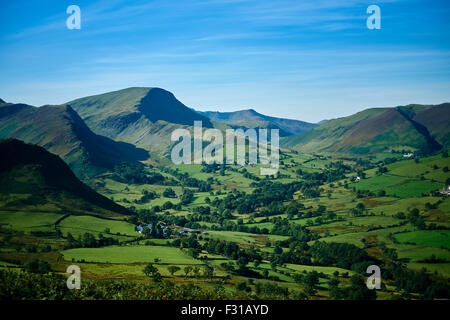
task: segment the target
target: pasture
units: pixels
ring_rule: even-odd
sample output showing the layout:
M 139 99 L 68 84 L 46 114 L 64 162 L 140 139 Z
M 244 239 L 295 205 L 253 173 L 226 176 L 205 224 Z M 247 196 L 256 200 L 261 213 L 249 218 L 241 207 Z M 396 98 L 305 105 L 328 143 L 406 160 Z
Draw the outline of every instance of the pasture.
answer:
M 62 251 L 65 260 L 70 261 L 73 259 L 76 261 L 80 261 L 106 263 L 153 263 L 155 258 L 162 260 L 158 263 L 169 264 L 201 264 L 200 260 L 196 260 L 177 248 L 165 246 L 142 246 L 131 245 L 127 246 L 112 246 L 97 248 L 76 248 Z
M 134 237 L 139 235 L 134 229 L 134 225 L 124 221 L 112 220 L 103 219 L 91 216 L 69 216 L 61 221 L 58 225 L 58 227 L 65 236 L 69 232 L 76 237 L 85 233 L 90 233 L 96 236 L 101 232 L 104 236 L 113 235 L 121 235 L 132 236 Z
M 398 242 L 403 243 L 410 243 L 420 245 L 430 246 L 435 247 L 442 247 L 450 249 L 450 230 L 417 230 L 417 231 L 402 233 L 395 234 L 394 237 Z

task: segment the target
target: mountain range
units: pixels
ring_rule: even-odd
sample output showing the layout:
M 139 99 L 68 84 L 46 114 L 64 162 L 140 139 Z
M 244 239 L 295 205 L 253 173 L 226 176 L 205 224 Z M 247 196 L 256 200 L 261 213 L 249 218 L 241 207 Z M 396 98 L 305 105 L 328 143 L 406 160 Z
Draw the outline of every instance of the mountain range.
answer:
M 155 88 L 132 87 L 126 89 L 83 98 L 71 101 L 66 104 L 74 109 L 84 120 L 89 127 L 97 134 L 119 141 L 124 141 L 143 148 L 151 152 L 154 158 L 158 159 L 160 155 L 167 151 L 170 145 L 170 136 L 172 131 L 177 128 L 188 128 L 193 125 L 196 120 L 202 121 L 203 127 L 213 128 L 211 121 L 206 117 L 200 115 L 183 104 L 171 93 L 163 89 Z
M 337 153 L 356 154 L 360 155 L 377 153 L 402 148 L 411 148 L 425 152 L 430 152 L 449 147 L 450 121 L 450 103 L 446 103 L 438 105 L 411 105 L 392 108 L 377 108 L 367 109 L 350 116 L 329 120 L 303 134 L 291 136 L 283 139 L 282 143 L 284 147 L 291 148 L 301 152 L 326 153 Z
M 59 156 L 68 164 L 79 178 L 84 179 L 112 169 L 117 164 L 126 163 L 137 164 L 143 161 L 157 165 L 169 163 L 168 156 L 171 145 L 170 136 L 174 129 L 183 128 L 192 130 L 193 121 L 200 120 L 205 128 L 216 128 L 223 130 L 230 128 L 276 128 L 280 130 L 281 142 L 282 147 L 308 153 L 335 153 L 355 155 L 368 155 L 400 148 L 431 152 L 450 147 L 449 102 L 438 105 L 410 105 L 391 108 L 377 108 L 367 109 L 350 116 L 324 121 L 316 124 L 295 120 L 272 117 L 261 114 L 252 109 L 233 112 L 203 111 L 196 111 L 184 105 L 170 92 L 160 88 L 133 87 L 112 92 L 77 99 L 58 106 L 49 106 L 35 107 L 23 104 L 0 102 L 0 138 L 16 138 L 28 143 L 36 144 Z
M 212 120 L 225 123 L 234 128 L 242 127 L 247 128 L 257 128 L 280 129 L 280 136 L 286 136 L 298 134 L 308 131 L 317 126 L 317 124 L 310 123 L 302 121 L 289 119 L 279 118 L 268 116 L 261 114 L 252 109 L 243 110 L 232 112 L 204 111 L 206 112 L 198 111 L 198 113 L 207 117 Z
M 113 168 L 113 166 L 124 162 L 137 162 L 148 158 L 148 152 L 142 149 L 138 149 L 134 145 L 116 141 L 100 135 L 94 134 L 74 110 L 67 105 L 34 107 L 26 104 L 15 104 L 2 102 L 0 106 L 0 138 L 16 138 L 25 142 L 39 145 L 51 152 L 60 156 L 69 164 L 78 177 L 82 178 L 94 175 Z

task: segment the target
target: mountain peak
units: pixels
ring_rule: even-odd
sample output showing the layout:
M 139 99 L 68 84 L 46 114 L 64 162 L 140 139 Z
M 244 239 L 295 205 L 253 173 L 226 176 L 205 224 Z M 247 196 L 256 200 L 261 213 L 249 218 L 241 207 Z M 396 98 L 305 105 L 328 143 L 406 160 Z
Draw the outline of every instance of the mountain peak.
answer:
M 172 131 L 180 126 L 193 126 L 195 120 L 201 120 L 204 126 L 212 129 L 213 125 L 209 118 L 199 114 L 179 101 L 174 94 L 164 89 L 156 87 L 131 87 L 120 90 L 78 99 L 67 103 L 75 110 L 86 123 L 89 128 L 97 134 L 113 139 L 131 143 L 152 151 L 157 155 L 164 152 L 170 144 L 168 137 Z

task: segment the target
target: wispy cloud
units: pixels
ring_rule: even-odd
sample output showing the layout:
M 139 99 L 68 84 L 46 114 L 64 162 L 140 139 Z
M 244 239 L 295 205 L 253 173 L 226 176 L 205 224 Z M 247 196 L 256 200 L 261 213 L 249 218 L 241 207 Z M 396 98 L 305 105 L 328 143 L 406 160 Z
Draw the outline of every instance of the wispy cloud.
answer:
M 304 119 L 302 112 L 308 112 L 308 119 L 320 120 L 323 114 L 350 112 L 358 106 L 368 106 L 413 99 L 432 102 L 448 95 L 450 78 L 450 46 L 449 39 L 450 22 L 437 12 L 436 5 L 442 5 L 442 0 L 415 1 L 413 6 L 410 2 L 397 0 L 327 0 L 306 1 L 292 0 L 184 0 L 174 1 L 160 0 L 150 1 L 100 0 L 88 3 L 80 0 L 82 12 L 82 30 L 70 31 L 65 28 L 66 13 L 60 1 L 55 1 L 55 7 L 33 7 L 34 19 L 15 24 L 14 11 L 2 13 L 2 24 L 9 27 L 0 30 L 0 69 L 8 76 L 0 79 L 0 96 L 9 100 L 26 102 L 31 104 L 60 103 L 82 96 L 133 86 L 160 86 L 172 91 L 184 102 L 193 107 L 219 106 L 229 110 L 249 105 L 269 114 L 275 111 L 281 116 Z M 369 4 L 379 4 L 382 10 L 382 30 L 370 31 L 365 27 L 366 9 Z M 23 1 L 23 11 L 28 9 L 29 2 Z M 417 24 L 420 17 L 420 29 Z

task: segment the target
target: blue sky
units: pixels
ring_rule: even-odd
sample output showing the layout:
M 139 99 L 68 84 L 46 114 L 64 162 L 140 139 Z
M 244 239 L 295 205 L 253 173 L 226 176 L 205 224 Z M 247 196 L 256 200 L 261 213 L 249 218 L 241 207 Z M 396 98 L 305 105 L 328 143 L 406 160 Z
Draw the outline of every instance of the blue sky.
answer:
M 426 0 L 373 0 L 369 1 L 349 0 L 278 1 L 250 0 L 182 0 L 133 1 L 113 0 L 85 1 L 17 1 L 0 2 L 0 98 L 12 102 L 22 102 L 34 105 L 59 104 L 76 98 L 134 86 L 162 87 L 172 92 L 185 104 L 199 110 L 233 111 L 245 108 L 253 108 L 265 114 L 314 122 L 351 114 L 369 107 L 392 106 L 414 103 L 440 103 L 450 100 L 450 1 Z M 67 30 L 66 25 L 66 8 L 73 3 L 81 8 L 81 30 Z M 381 30 L 366 29 L 367 7 L 376 3 L 381 9 Z

